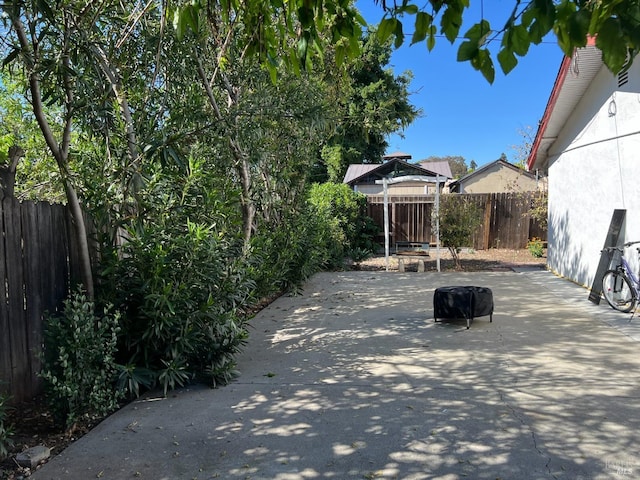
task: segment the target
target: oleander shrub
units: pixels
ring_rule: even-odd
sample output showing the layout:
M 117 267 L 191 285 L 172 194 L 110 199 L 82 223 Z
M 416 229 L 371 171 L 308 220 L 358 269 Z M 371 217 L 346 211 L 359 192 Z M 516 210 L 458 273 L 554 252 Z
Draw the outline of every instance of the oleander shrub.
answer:
M 357 262 L 368 258 L 375 250 L 374 237 L 377 232 L 377 227 L 371 218 L 366 215 L 366 197 L 341 184 L 326 183 L 312 185 L 309 190 L 306 203 L 299 209 L 285 212 L 278 221 L 271 224 L 263 225 L 252 241 L 252 251 L 249 259 L 252 278 L 256 281 L 258 296 L 265 297 L 284 291 L 297 291 L 305 280 L 318 271 L 325 269 L 338 269 L 343 268 L 345 258 L 350 257 Z
M 282 292 L 297 292 L 304 281 L 325 266 L 328 255 L 326 244 L 322 239 L 322 233 L 317 220 L 308 207 L 300 212 L 290 212 L 276 225 L 272 225 L 261 229 L 257 235 L 253 238 L 251 254 L 248 260 L 250 268 L 249 272 L 256 285 L 256 296 L 261 297 L 269 297 Z
M 246 261 L 243 255 L 241 239 L 228 239 L 210 226 L 188 221 L 184 224 L 169 221 L 148 224 L 129 233 L 127 243 L 122 247 L 121 256 L 106 272 L 118 295 L 117 303 L 124 313 L 119 346 L 119 385 L 132 395 L 138 395 L 140 390 L 159 384 L 165 392 L 198 379 L 214 385 L 227 382 L 235 376 L 235 357 L 247 340 L 244 311 L 252 302 L 254 283 L 247 273 Z

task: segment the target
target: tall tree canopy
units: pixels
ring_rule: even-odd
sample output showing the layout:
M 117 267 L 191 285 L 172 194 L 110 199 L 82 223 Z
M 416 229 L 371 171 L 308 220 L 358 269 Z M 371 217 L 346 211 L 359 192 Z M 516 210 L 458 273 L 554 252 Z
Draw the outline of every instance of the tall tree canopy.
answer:
M 337 86 L 331 110 L 334 114 L 335 130 L 323 146 L 322 159 L 329 181 L 341 182 L 350 163 L 380 163 L 388 145 L 386 140 L 389 135 L 408 126 L 420 112 L 410 104 L 408 88 L 411 80 L 410 72 L 395 76 L 393 71 L 388 65 L 392 51 L 391 41 L 381 42 L 375 33 L 369 32 L 363 36 L 361 56 L 346 62 L 347 78 L 333 78 L 331 82 Z

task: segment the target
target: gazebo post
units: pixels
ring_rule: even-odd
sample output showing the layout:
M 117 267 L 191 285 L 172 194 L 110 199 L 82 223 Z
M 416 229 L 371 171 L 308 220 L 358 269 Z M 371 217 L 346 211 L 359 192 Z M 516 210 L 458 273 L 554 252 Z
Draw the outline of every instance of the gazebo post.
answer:
M 387 273 L 389 270 L 389 229 L 388 206 L 388 184 L 387 177 L 384 177 L 383 180 L 384 202 L 384 223 L 385 245 L 385 266 Z
M 398 177 L 390 179 L 386 177 L 374 182 L 378 185 L 383 184 L 384 200 L 384 224 L 385 246 L 385 261 L 386 271 L 389 271 L 389 233 L 388 202 L 388 183 L 392 184 L 413 181 L 430 183 L 435 181 L 436 185 L 435 203 L 436 215 L 436 255 L 437 271 L 440 272 L 440 244 L 439 223 L 440 177 L 438 173 L 436 177 L 420 176 L 408 176 Z
M 436 191 L 435 196 L 436 234 L 436 259 L 437 271 L 439 272 L 441 271 L 440 260 L 440 231 L 439 233 L 440 225 L 439 219 L 440 199 L 440 191 L 439 187 L 440 183 L 440 176 L 439 173 L 436 177 Z

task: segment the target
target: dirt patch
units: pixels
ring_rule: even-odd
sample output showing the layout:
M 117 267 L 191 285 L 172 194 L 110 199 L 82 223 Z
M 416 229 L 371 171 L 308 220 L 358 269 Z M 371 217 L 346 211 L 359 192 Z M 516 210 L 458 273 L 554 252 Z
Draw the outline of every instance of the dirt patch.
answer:
M 546 249 L 542 257 L 535 257 L 526 249 L 513 250 L 507 249 L 489 249 L 487 250 L 465 250 L 460 253 L 462 271 L 509 271 L 519 267 L 533 267 L 546 268 Z M 398 271 L 399 259 L 403 260 L 406 271 L 417 271 L 419 259 L 425 262 L 425 271 L 437 271 L 437 255 L 435 249 L 431 249 L 428 256 L 420 255 L 413 256 L 409 254 L 398 255 L 390 254 L 389 259 L 389 271 Z M 371 271 L 386 270 L 386 260 L 384 255 L 377 255 L 358 264 L 352 264 L 350 268 Z M 448 249 L 440 249 L 440 271 L 457 271 L 455 263 Z
M 6 425 L 11 425 L 13 432 L 12 439 L 13 445 L 10 449 L 9 457 L 0 462 L 0 480 L 17 480 L 31 476 L 32 470 L 28 468 L 20 468 L 14 459 L 17 454 L 29 448 L 39 445 L 43 445 L 51 449 L 51 457 L 57 455 L 71 443 L 92 429 L 99 421 L 78 422 L 71 429 L 65 430 L 56 425 L 43 395 L 22 403 L 9 409 Z

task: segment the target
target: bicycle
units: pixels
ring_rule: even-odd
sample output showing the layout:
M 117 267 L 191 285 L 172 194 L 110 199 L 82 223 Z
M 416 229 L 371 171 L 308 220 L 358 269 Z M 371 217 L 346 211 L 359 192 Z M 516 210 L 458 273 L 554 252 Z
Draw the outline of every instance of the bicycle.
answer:
M 602 285 L 602 291 L 605 298 L 611 307 L 622 312 L 630 312 L 637 304 L 640 297 L 640 281 L 638 277 L 632 270 L 624 255 L 624 248 L 640 243 L 640 241 L 626 242 L 622 247 L 605 247 L 603 250 L 611 253 L 616 252 L 620 252 L 620 263 L 613 269 L 607 270 L 603 276 Z M 640 261 L 640 248 L 636 248 L 638 255 Z

